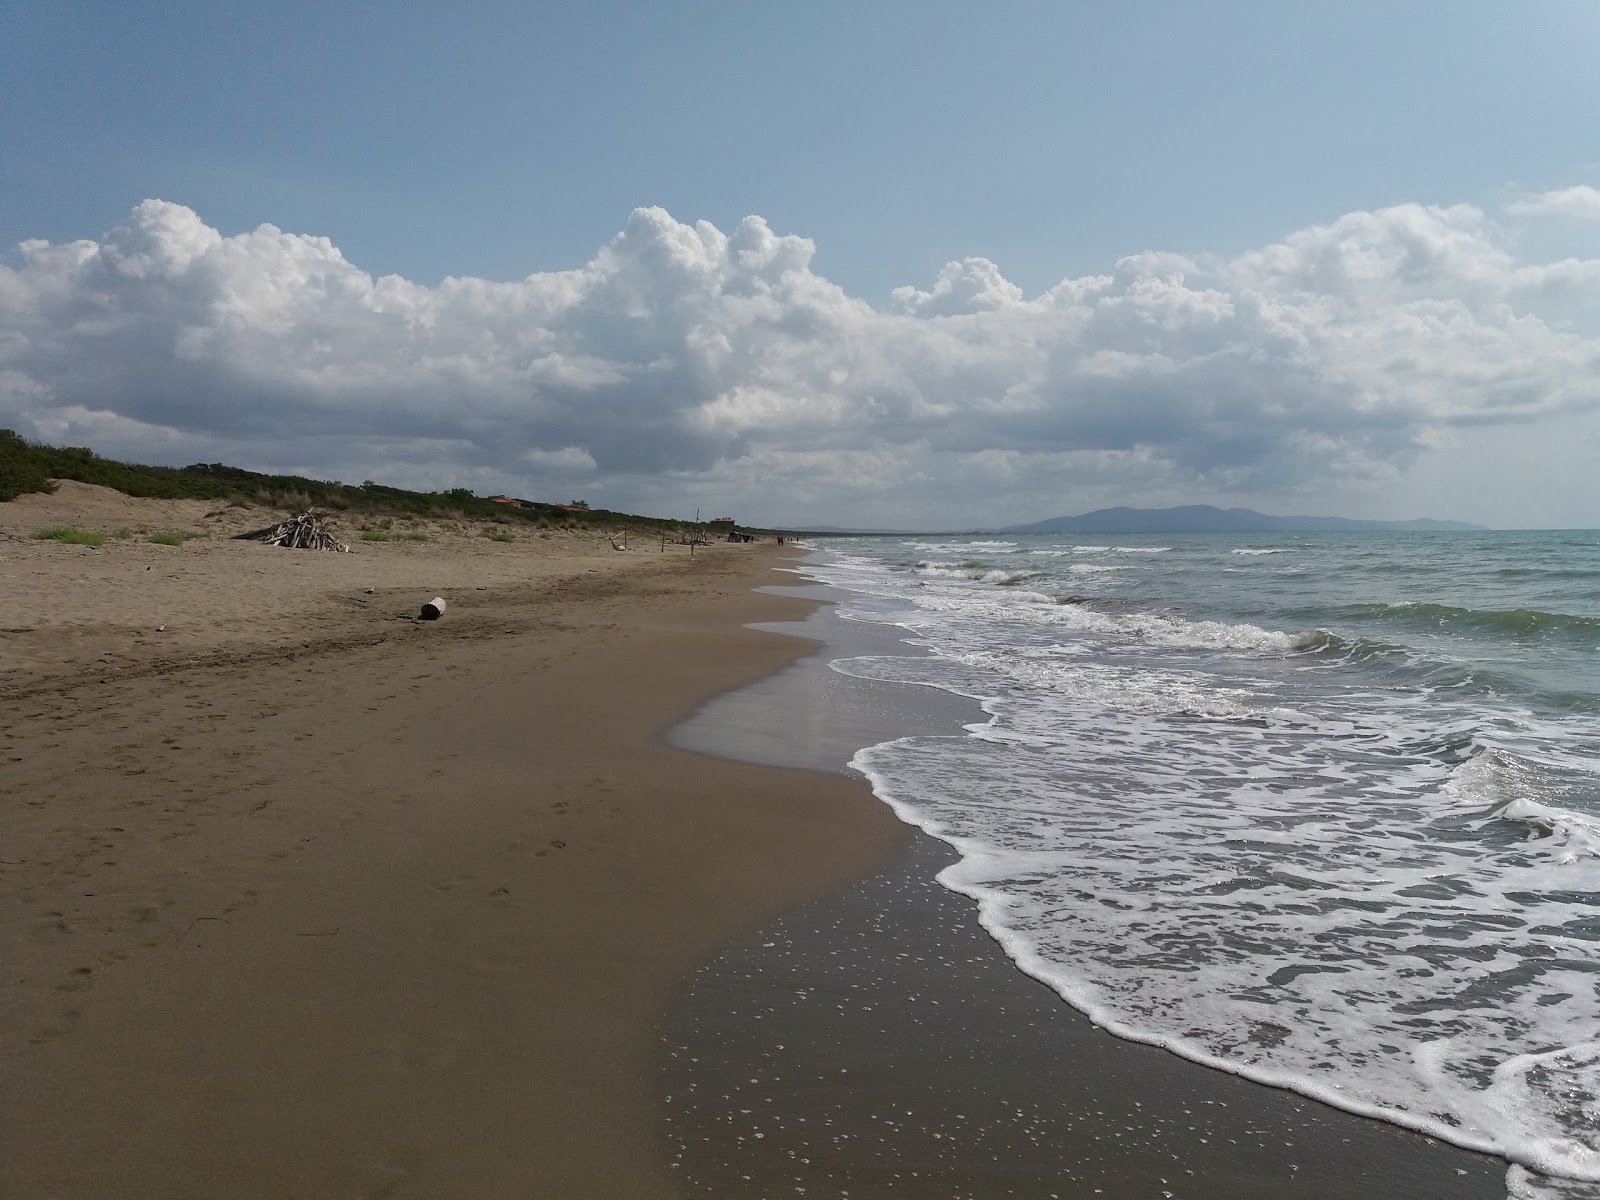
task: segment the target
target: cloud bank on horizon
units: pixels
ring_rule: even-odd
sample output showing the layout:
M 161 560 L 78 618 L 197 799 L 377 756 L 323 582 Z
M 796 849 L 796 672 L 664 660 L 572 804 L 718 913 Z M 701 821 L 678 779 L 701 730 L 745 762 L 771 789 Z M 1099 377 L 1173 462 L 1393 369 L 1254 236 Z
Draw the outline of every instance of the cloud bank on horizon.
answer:
M 1563 428 L 1600 410 L 1600 259 L 1564 252 L 1567 241 L 1595 246 L 1600 190 L 1584 185 L 1521 197 L 1497 221 L 1477 207 L 1409 204 L 1348 214 L 1229 259 L 1143 252 L 1029 298 L 983 257 L 948 263 L 925 288 L 900 287 L 884 310 L 852 297 L 811 269 L 814 244 L 749 216 L 730 233 L 644 207 L 584 267 L 506 282 L 450 277 L 435 287 L 365 273 L 327 239 L 262 227 L 226 237 L 187 207 L 152 198 L 98 241 L 21 243 L 19 267 L 0 267 L 0 423 L 31 437 L 151 462 L 225 461 L 261 468 L 426 487 L 465 486 L 549 498 L 583 495 L 612 507 L 675 512 L 702 499 L 767 521 L 946 524 L 1027 520 L 1104 503 L 1279 498 L 1284 512 L 1301 499 L 1384 490 L 1423 457 L 1481 431 Z

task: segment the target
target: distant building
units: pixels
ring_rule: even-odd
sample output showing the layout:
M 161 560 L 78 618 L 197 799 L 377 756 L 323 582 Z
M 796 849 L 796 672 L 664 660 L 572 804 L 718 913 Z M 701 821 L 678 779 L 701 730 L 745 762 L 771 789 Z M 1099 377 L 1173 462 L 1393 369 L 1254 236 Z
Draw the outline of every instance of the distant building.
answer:
M 719 517 L 711 519 L 708 523 L 712 532 L 724 536 L 728 542 L 751 542 L 756 540 L 754 536 L 739 532 L 734 517 Z

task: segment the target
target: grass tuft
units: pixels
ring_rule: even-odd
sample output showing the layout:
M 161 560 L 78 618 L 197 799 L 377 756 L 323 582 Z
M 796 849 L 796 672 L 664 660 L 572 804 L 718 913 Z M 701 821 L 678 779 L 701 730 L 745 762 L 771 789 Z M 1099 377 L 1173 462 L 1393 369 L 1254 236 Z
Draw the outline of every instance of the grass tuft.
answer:
M 39 540 L 53 540 L 67 544 L 93 546 L 97 547 L 103 545 L 108 539 L 108 535 L 75 528 L 54 528 L 37 531 L 32 537 Z
M 363 541 L 374 542 L 404 541 L 415 542 L 424 542 L 429 540 L 429 535 L 425 533 L 405 531 L 393 531 L 386 529 L 368 529 L 362 531 L 360 536 Z
M 515 536 L 509 532 L 487 529 L 481 530 L 481 536 L 493 541 L 504 543 L 516 542 Z
M 181 545 L 185 542 L 202 536 L 197 534 L 178 531 L 158 531 L 149 534 L 147 539 L 150 543 L 171 546 Z

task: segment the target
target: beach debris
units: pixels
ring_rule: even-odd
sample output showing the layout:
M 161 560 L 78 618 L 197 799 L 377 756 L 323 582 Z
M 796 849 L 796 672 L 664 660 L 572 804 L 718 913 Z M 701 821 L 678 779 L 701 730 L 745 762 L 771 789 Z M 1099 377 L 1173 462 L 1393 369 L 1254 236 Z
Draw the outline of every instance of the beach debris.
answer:
M 420 607 L 419 620 L 437 620 L 443 613 L 448 605 L 442 597 L 435 597 L 430 601 L 425 603 Z
M 234 540 L 252 540 L 287 548 L 322 550 L 348 553 L 350 548 L 333 537 L 324 523 L 324 517 L 309 509 L 296 517 L 262 529 L 235 535 Z

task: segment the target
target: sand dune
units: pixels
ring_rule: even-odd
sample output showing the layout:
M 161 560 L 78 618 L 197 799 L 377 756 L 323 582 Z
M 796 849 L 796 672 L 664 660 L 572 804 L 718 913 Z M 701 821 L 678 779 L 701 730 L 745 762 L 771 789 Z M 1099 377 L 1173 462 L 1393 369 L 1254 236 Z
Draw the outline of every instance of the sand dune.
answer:
M 604 534 L 463 522 L 408 520 L 392 522 L 395 531 L 425 535 L 427 541 L 362 542 L 358 530 L 372 518 L 334 516 L 332 528 L 353 549 L 351 554 L 301 552 L 231 539 L 236 534 L 281 520 L 284 513 L 201 501 L 136 499 L 103 487 L 63 481 L 54 495 L 30 495 L 0 506 L 0 687 L 17 687 L 42 678 L 95 676 L 224 651 L 258 650 L 389 633 L 387 622 L 413 617 L 422 601 L 447 593 L 459 616 L 471 613 L 483 592 L 566 577 L 663 565 L 656 545 L 617 554 Z M 63 526 L 114 535 L 98 548 L 37 540 L 33 533 Z M 146 535 L 160 530 L 198 535 L 178 547 L 151 543 Z M 481 535 L 511 531 L 517 541 L 502 544 Z

